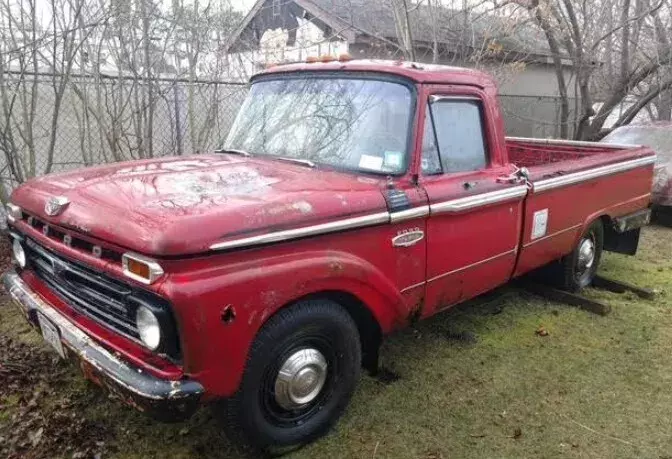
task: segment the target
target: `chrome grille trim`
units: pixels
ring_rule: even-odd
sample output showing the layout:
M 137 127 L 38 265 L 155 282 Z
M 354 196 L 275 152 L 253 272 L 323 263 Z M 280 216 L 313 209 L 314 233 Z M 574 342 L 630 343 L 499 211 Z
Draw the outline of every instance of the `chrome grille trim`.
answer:
M 142 344 L 133 317 L 133 289 L 110 277 L 96 272 L 76 262 L 71 261 L 45 248 L 31 238 L 25 238 L 25 245 L 30 266 L 37 277 L 41 280 L 58 296 L 74 309 L 89 318 L 137 343 Z

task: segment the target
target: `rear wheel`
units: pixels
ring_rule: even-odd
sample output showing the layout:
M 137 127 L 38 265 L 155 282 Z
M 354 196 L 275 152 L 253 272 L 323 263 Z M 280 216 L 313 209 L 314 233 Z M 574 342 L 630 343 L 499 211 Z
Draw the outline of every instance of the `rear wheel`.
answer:
M 601 257 L 603 248 L 604 234 L 604 228 L 601 220 L 595 220 L 588 228 L 581 237 L 575 249 L 569 254 L 561 259 L 562 271 L 562 287 L 566 290 L 574 292 L 578 291 L 590 285 L 596 274 Z
M 222 415 L 228 433 L 234 440 L 271 453 L 282 452 L 309 442 L 326 433 L 344 411 L 353 393 L 360 375 L 361 359 L 360 340 L 356 324 L 347 312 L 336 303 L 326 300 L 312 300 L 299 303 L 276 314 L 260 331 L 253 344 L 240 388 L 236 396 L 217 406 L 218 414 Z

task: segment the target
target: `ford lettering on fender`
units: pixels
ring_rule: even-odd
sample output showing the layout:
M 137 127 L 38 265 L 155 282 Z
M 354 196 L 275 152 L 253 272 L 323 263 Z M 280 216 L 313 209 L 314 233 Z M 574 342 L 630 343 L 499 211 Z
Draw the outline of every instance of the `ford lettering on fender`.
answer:
M 466 69 L 397 62 L 339 61 L 278 66 L 252 78 L 250 93 L 220 150 L 211 154 L 127 162 L 44 176 L 16 188 L 6 209 L 15 267 L 4 276 L 4 285 L 19 308 L 62 357 L 79 360 L 86 376 L 118 393 L 125 401 L 160 419 L 184 419 L 205 403 L 213 408 L 232 437 L 272 451 L 309 442 L 328 431 L 346 409 L 363 367 L 376 368 L 380 340 L 392 331 L 474 297 L 533 270 L 552 265 L 556 282 L 573 291 L 590 284 L 604 250 L 635 254 L 641 225 L 647 224 L 655 155 L 648 147 L 505 137 L 495 84 L 488 75 Z

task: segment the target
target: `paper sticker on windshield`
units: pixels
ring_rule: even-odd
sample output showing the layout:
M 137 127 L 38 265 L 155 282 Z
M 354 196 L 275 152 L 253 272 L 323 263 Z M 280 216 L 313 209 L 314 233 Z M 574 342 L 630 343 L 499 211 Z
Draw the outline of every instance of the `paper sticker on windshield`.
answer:
M 534 213 L 533 218 L 533 225 L 531 239 L 537 239 L 546 235 L 547 230 L 548 218 L 548 209 L 544 209 Z
M 384 156 L 384 160 L 383 164 L 386 169 L 399 170 L 402 168 L 402 164 L 403 156 L 402 152 L 396 151 L 385 151 Z
M 383 166 L 383 157 L 374 156 L 363 154 L 360 158 L 359 164 L 359 168 L 380 171 Z

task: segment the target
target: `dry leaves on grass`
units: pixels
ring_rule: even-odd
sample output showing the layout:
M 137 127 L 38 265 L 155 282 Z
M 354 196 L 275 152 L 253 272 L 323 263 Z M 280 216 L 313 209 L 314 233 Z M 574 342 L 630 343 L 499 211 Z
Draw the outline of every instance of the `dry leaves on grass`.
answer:
M 108 450 L 105 441 L 111 434 L 109 429 L 81 417 L 83 400 L 73 402 L 64 390 L 69 384 L 66 377 L 72 370 L 67 363 L 60 361 L 54 354 L 40 350 L 0 334 L 0 412 L 6 412 L 6 417 L 0 417 L 0 457 L 13 458 L 53 457 L 65 455 L 71 457 L 90 457 L 99 456 Z
M 549 335 L 549 333 L 547 329 L 543 326 L 539 326 L 535 332 L 535 334 L 538 336 L 545 337 Z

